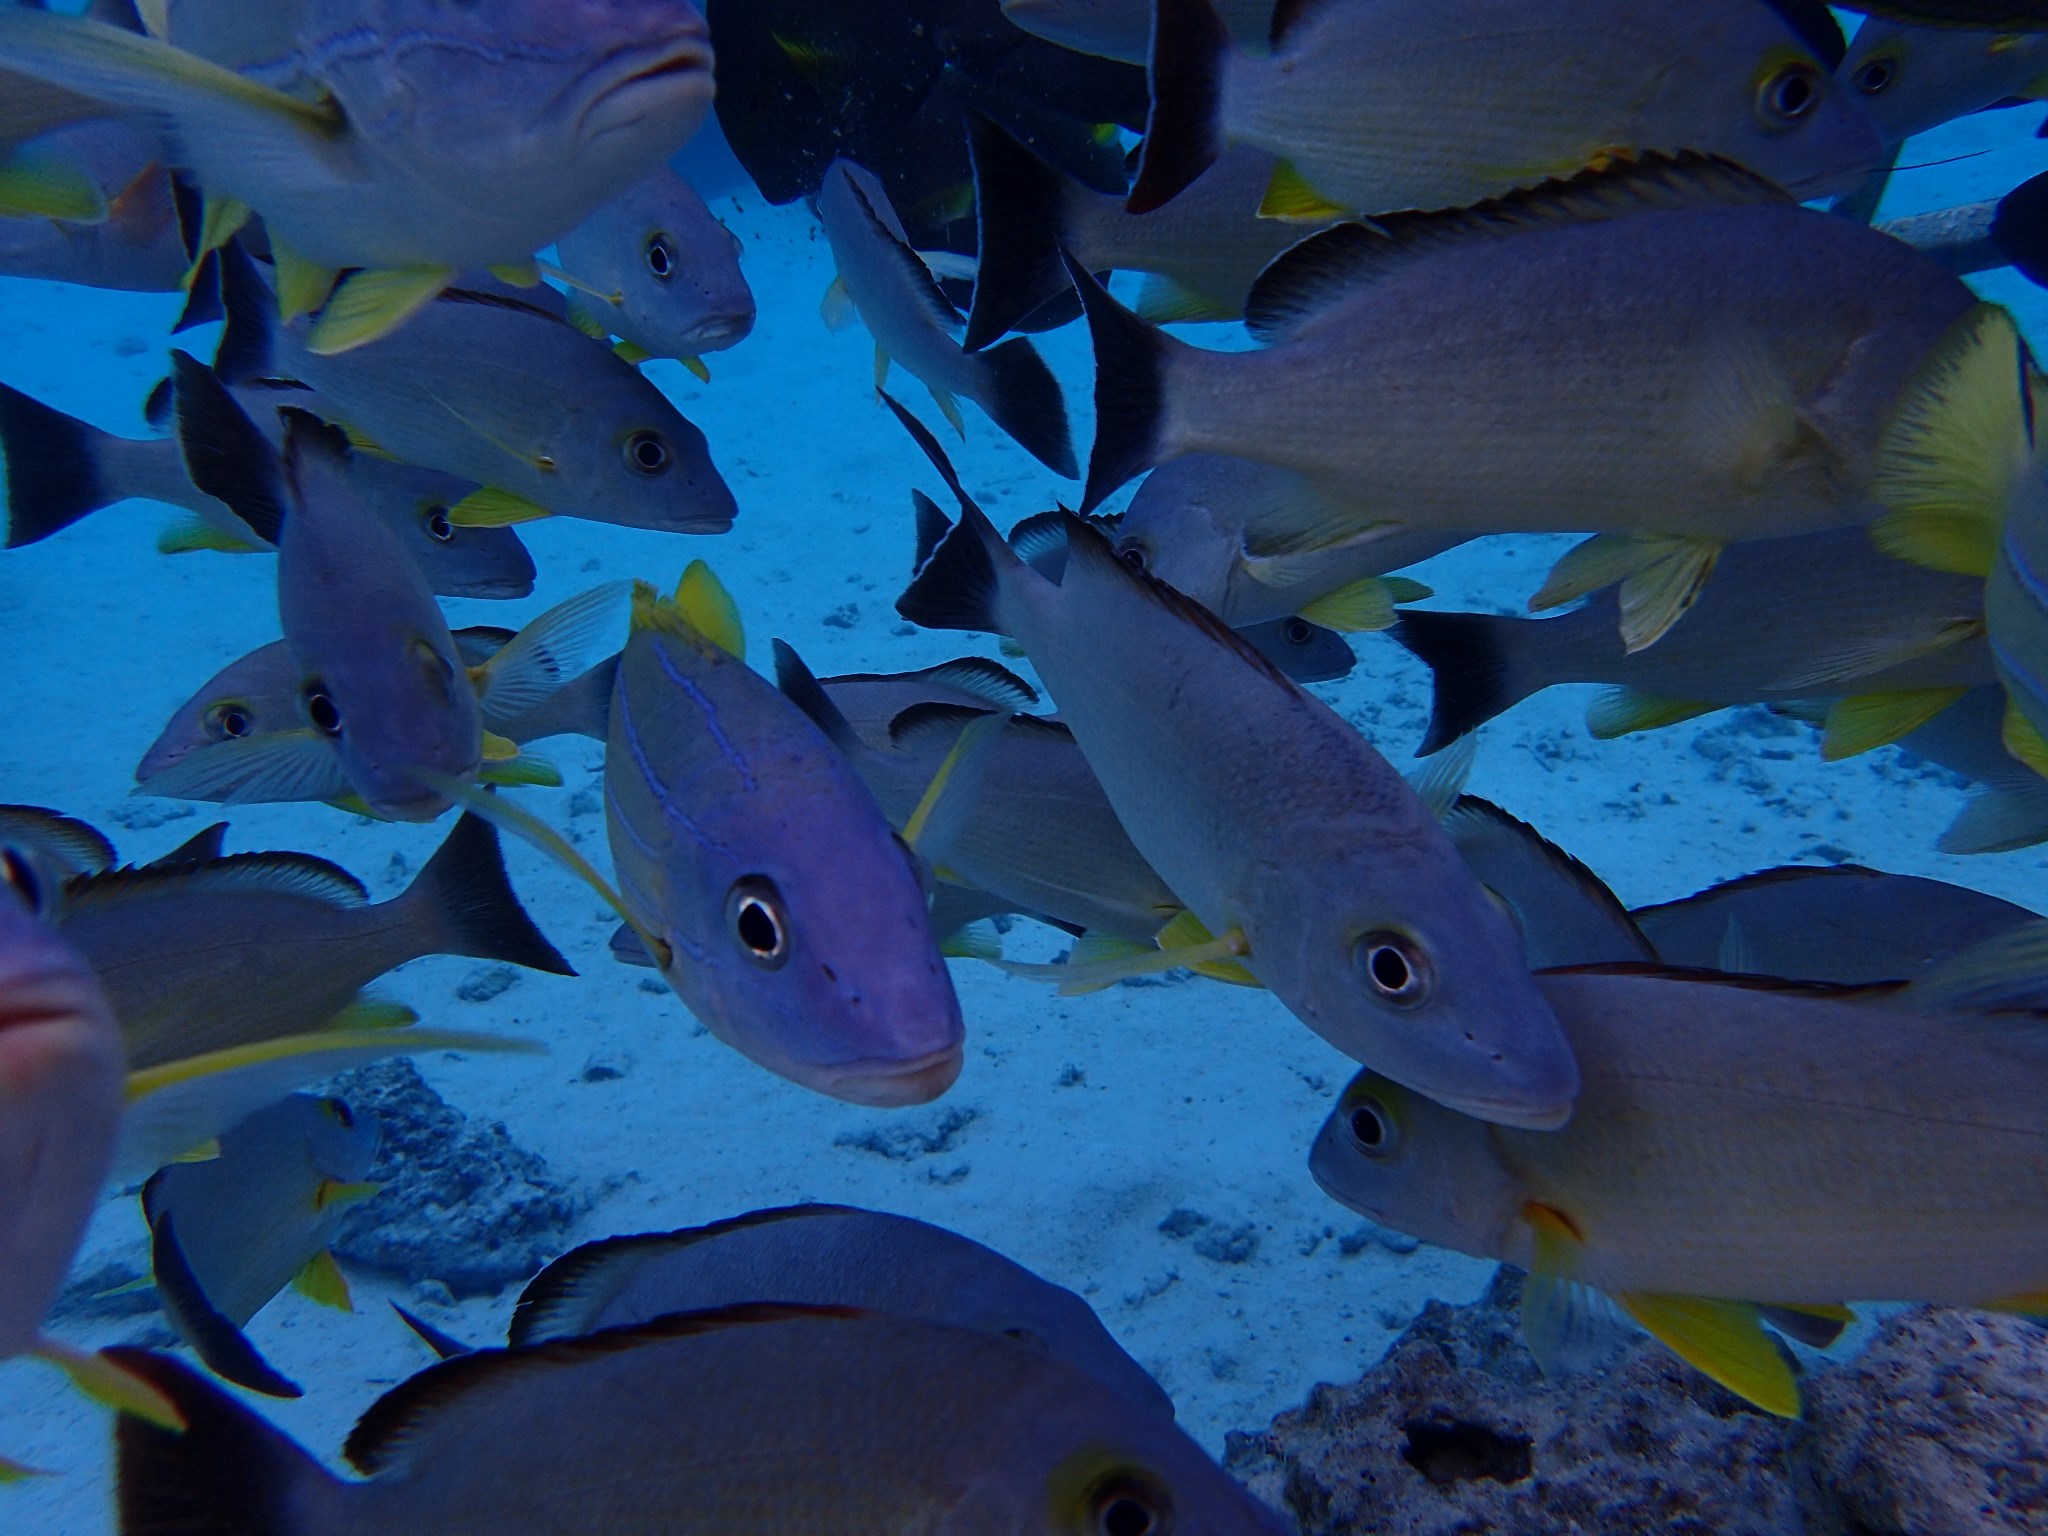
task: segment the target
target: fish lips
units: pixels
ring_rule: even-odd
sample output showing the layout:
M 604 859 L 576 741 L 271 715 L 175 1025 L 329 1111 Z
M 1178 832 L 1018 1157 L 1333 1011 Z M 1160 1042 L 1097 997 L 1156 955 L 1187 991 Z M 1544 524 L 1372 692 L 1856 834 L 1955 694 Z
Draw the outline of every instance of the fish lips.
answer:
M 713 94 L 713 52 L 701 18 L 660 40 L 619 49 L 592 66 L 563 93 L 563 100 L 580 100 L 570 129 L 577 142 L 589 143 L 618 132 L 636 129 L 658 115 L 679 115 L 692 119 L 677 141 L 688 138 L 709 109 Z
M 907 1060 L 873 1060 L 823 1066 L 800 1063 L 787 1074 L 804 1087 L 841 1101 L 874 1108 L 907 1107 L 930 1102 L 942 1096 L 957 1080 L 963 1064 L 964 1042 L 957 1041 L 924 1056 Z

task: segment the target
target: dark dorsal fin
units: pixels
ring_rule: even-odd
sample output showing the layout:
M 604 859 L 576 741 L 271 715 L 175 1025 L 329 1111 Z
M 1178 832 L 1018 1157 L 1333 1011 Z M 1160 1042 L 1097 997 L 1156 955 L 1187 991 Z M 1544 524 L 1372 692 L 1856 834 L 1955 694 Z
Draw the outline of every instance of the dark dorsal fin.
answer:
M 1246 323 L 1256 337 L 1267 342 L 1285 340 L 1310 318 L 1361 288 L 1415 261 L 1451 249 L 1551 227 L 1605 221 L 1639 214 L 1704 206 L 1791 202 L 1786 194 L 1769 181 L 1727 159 L 1687 151 L 1674 156 L 1654 152 L 1455 210 L 1390 214 L 1370 221 L 1341 223 L 1308 238 L 1274 260 L 1259 277 L 1248 299 Z
M 867 220 L 875 239 L 895 263 L 906 285 L 927 311 L 934 323 L 949 334 L 957 331 L 964 321 L 961 313 L 947 296 L 922 258 L 900 239 L 876 209 L 866 190 L 854 176 L 843 176 L 858 208 Z
M 142 898 L 226 892 L 265 892 L 291 895 L 346 908 L 368 904 L 368 892 L 354 876 L 328 861 L 309 854 L 289 852 L 256 852 L 231 855 L 209 862 L 150 865 L 112 870 L 78 879 L 65 888 L 66 908 L 114 903 Z
M 230 823 L 220 820 L 202 829 L 165 854 L 152 861 L 148 867 L 165 868 L 183 864 L 208 863 L 224 858 L 224 840 Z
M 912 489 L 912 495 L 915 518 L 915 544 L 913 567 L 913 575 L 922 569 L 938 545 L 951 530 L 952 524 L 933 500 L 921 490 Z
M 1069 563 L 1084 560 L 1112 572 L 1120 579 L 1151 598 L 1154 602 L 1229 651 L 1278 686 L 1295 695 L 1307 695 L 1272 662 L 1212 612 L 1159 579 L 1118 559 L 1104 534 L 1073 513 L 1061 513 L 1066 530 Z
M 1881 872 L 1855 864 L 1836 865 L 1793 865 L 1772 867 L 1716 883 L 1690 895 L 1631 909 L 1631 915 L 1638 917 L 1690 907 L 1749 888 L 1795 883 L 1815 879 L 1881 877 Z
M 962 508 L 978 506 L 967 492 L 948 456 L 935 436 L 917 417 L 886 391 L 878 391 L 882 399 L 937 470 Z M 920 507 L 920 545 L 923 545 L 923 515 Z
M 776 684 L 781 692 L 803 714 L 843 753 L 851 754 L 863 750 L 865 745 L 851 724 L 830 698 L 820 681 L 792 647 L 779 638 L 773 641 Z
M 1847 40 L 1839 23 L 1824 0 L 1764 0 L 1765 4 L 1775 11 L 1799 40 L 1807 46 L 1830 74 L 1838 69 L 1847 55 Z
M 813 1318 L 856 1318 L 873 1315 L 857 1308 L 761 1303 L 751 1303 L 702 1311 L 671 1314 L 640 1325 L 608 1329 L 577 1338 L 511 1348 L 477 1350 L 433 1365 L 385 1394 L 366 1411 L 346 1441 L 342 1452 L 352 1466 L 371 1476 L 402 1461 L 409 1442 L 434 1415 L 474 1389 L 508 1375 L 573 1366 L 655 1342 L 740 1327 Z
M 108 870 L 115 865 L 118 856 L 112 843 L 100 830 L 81 820 L 47 808 L 25 805 L 0 804 L 0 843 L 5 843 L 13 836 L 50 849 L 72 867 L 87 874 Z
M 1275 0 L 1269 32 L 1269 42 L 1277 49 L 1305 17 L 1324 4 L 1326 0 Z
M 623 1268 L 630 1275 L 650 1260 L 745 1229 L 820 1216 L 866 1215 L 854 1206 L 809 1204 L 755 1211 L 701 1226 L 664 1233 L 621 1235 L 585 1243 L 546 1266 L 523 1290 L 508 1329 L 508 1344 L 515 1348 L 546 1340 L 565 1324 L 577 1336 L 588 1332 L 590 1302 L 596 1301 L 600 1309 L 612 1294 L 609 1286 L 598 1292 L 606 1276 Z
M 1487 799 L 1462 793 L 1442 820 L 1454 843 L 1458 842 L 1457 825 L 1461 820 L 1485 823 L 1501 829 L 1551 869 L 1564 877 L 1583 893 L 1589 904 L 1605 913 L 1620 933 L 1631 935 L 1639 946 L 1640 955 L 1654 956 L 1654 947 L 1638 932 L 1633 917 L 1605 881 L 1581 861 L 1549 840 L 1533 827 Z
M 989 715 L 992 711 L 937 701 L 928 701 L 906 707 L 889 722 L 888 733 L 891 744 L 896 750 L 914 755 L 921 751 L 945 752 L 950 750 L 960 731 L 970 724 Z
M 1032 686 L 1012 671 L 987 658 L 969 656 L 942 663 L 916 674 L 930 681 L 979 698 L 1000 709 L 1021 710 L 1037 704 L 1041 698 Z

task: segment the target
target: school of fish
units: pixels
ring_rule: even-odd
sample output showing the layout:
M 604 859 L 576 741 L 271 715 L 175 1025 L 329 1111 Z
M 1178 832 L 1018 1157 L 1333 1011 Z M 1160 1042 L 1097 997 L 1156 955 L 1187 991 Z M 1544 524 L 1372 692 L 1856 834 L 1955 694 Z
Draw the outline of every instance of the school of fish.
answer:
M 1074 1293 L 953 1232 L 893 1214 L 814 1203 L 584 1244 L 531 1280 L 503 1343 L 467 1344 L 405 1317 L 442 1359 L 373 1403 L 330 1468 L 216 1383 L 298 1397 L 244 1330 L 285 1289 L 346 1308 L 349 1282 L 330 1250 L 344 1211 L 376 1194 L 377 1119 L 322 1087 L 351 1066 L 425 1051 L 536 1052 L 525 1040 L 437 1027 L 372 987 L 427 954 L 575 974 L 511 887 L 501 836 L 549 853 L 616 915 L 615 961 L 650 968 L 714 1039 L 800 1091 L 882 1109 L 936 1101 L 960 1078 L 972 1034 L 951 967 L 990 963 L 1050 997 L 1171 971 L 1259 990 L 1358 1065 L 1322 1127 L 1288 1126 L 1329 1198 L 1423 1242 L 1524 1268 L 1523 1335 L 1546 1373 L 1588 1369 L 1638 1327 L 1759 1412 L 1800 1414 L 1797 1345 L 1828 1348 L 1868 1302 L 2048 1311 L 2048 916 L 1956 884 L 1849 864 L 1736 870 L 1695 896 L 1629 910 L 1593 870 L 1466 786 L 1477 731 L 1547 687 L 1596 683 L 1595 739 L 1759 704 L 1806 724 L 1829 762 L 1899 744 L 1978 786 L 1938 849 L 1992 855 L 2048 841 L 2048 381 L 2017 321 L 1967 280 L 2006 267 L 2048 285 L 2048 176 L 1940 214 L 1874 219 L 1912 135 L 2048 95 L 2048 7 L 2035 0 L 1874 0 L 1851 22 L 1810 0 L 911 0 L 856 7 L 819 0 L 0 0 L 0 276 L 183 296 L 178 338 L 138 439 L 71 417 L 0 375 L 5 547 L 97 536 L 90 514 L 130 498 L 175 509 L 158 549 L 182 561 L 275 558 L 276 637 L 198 684 L 137 760 L 137 794 L 215 806 L 294 802 L 447 827 L 434 856 L 388 901 L 312 850 L 231 850 L 227 820 L 143 865 L 61 807 L 0 804 L 0 1357 L 37 1354 L 115 1412 L 118 1527 L 127 1536 L 364 1536 L 425 1531 L 1275 1536 L 1287 1529 L 1176 1426 L 1172 1401 Z M 709 439 L 640 365 L 671 358 L 701 378 L 755 326 L 742 246 L 671 161 L 713 121 L 764 198 L 808 203 L 837 271 L 820 322 L 873 336 L 877 432 L 908 434 L 931 466 L 889 539 L 915 552 L 901 618 L 1002 646 L 912 671 L 821 676 L 785 641 L 763 649 L 712 563 L 746 505 Z M 97 1203 L 136 1184 L 164 1318 L 186 1350 L 76 1350 L 42 1326 Z M 555 517 L 689 536 L 662 579 L 594 585 L 518 629 L 450 626 L 441 598 L 525 598 L 539 573 L 520 531 Z M 1411 774 L 1311 689 L 1394 643 L 1430 668 L 1434 706 Z M 1405 570 L 1473 538 L 1581 536 L 1507 611 L 1451 612 Z M 899 387 L 913 381 L 947 431 L 1006 434 L 1043 470 L 1035 515 L 999 528 Z M 562 774 L 537 745 L 567 735 L 602 749 L 603 860 L 520 802 Z M 1077 444 L 1062 383 L 1032 335 L 1067 325 L 1092 347 L 1094 437 Z M 1072 939 L 1054 965 L 1004 957 L 1016 918 Z M 224 322 L 211 357 L 181 333 Z

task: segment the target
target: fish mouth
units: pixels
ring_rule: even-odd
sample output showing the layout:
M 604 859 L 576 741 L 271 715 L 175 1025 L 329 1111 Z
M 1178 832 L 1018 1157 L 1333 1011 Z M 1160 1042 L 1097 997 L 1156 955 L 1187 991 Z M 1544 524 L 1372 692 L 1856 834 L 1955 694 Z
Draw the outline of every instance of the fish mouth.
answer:
M 1447 1108 L 1468 1116 L 1508 1128 L 1542 1131 L 1559 1130 L 1569 1122 L 1575 1107 L 1575 1097 L 1554 1106 L 1532 1105 L 1526 1100 L 1485 1096 L 1456 1096 L 1432 1093 L 1428 1095 Z
M 576 138 L 586 142 L 636 125 L 691 90 L 702 89 L 708 102 L 712 85 L 713 53 L 702 23 L 680 29 L 663 39 L 620 49 L 591 67 L 563 94 L 569 100 L 581 99 L 572 130 Z
M 693 328 L 687 336 L 688 343 L 698 351 L 713 351 L 727 347 L 746 337 L 753 328 L 754 320 L 752 316 L 716 316 Z
M 799 1079 L 804 1085 L 835 1099 L 868 1107 L 883 1108 L 904 1107 L 931 1102 L 946 1092 L 958 1078 L 963 1063 L 964 1043 L 956 1042 L 926 1055 L 908 1060 L 879 1059 L 804 1068 Z

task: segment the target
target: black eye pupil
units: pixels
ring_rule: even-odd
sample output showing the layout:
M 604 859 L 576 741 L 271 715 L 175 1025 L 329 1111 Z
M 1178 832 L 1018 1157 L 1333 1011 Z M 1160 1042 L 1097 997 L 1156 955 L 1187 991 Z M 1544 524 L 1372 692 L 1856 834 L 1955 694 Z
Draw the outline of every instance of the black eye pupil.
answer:
M 339 1100 L 332 1100 L 334 1116 L 343 1128 L 353 1128 L 355 1121 L 352 1111 L 346 1104 Z
M 1147 1536 L 1154 1528 L 1152 1512 L 1134 1498 L 1119 1496 L 1103 1507 L 1098 1527 L 1104 1536 Z
M 317 730 L 329 735 L 339 734 L 341 727 L 341 719 L 339 711 L 330 697 L 322 691 L 313 691 L 306 696 L 305 705 L 307 717 Z
M 238 709 L 227 709 L 219 716 L 219 727 L 225 737 L 238 738 L 248 733 L 251 724 L 247 715 Z
M 773 916 L 762 903 L 750 899 L 742 904 L 736 920 L 736 930 L 742 943 L 759 955 L 773 954 L 780 944 L 780 929 Z
M 1142 548 L 1134 545 L 1125 547 L 1120 553 L 1120 557 L 1125 564 L 1134 570 L 1141 572 L 1147 570 L 1147 558 Z
M 452 538 L 454 531 L 447 509 L 441 506 L 435 506 L 428 509 L 427 528 L 431 536 L 437 540 L 446 541 Z
M 1292 644 L 1304 644 L 1309 640 L 1311 633 L 1309 625 L 1303 620 L 1297 618 L 1289 621 L 1285 629 L 1285 638 Z
M 1364 1147 L 1377 1147 L 1385 1141 L 1385 1130 L 1378 1115 L 1370 1109 L 1360 1108 L 1353 1111 L 1349 1122 L 1353 1136 Z
M 1779 85 L 1776 95 L 1776 103 L 1779 110 L 1788 117 L 1795 117 L 1803 114 L 1816 98 L 1813 86 L 1803 73 L 1794 73 L 1784 78 Z
M 1399 951 L 1389 946 L 1379 946 L 1371 952 L 1368 962 L 1369 971 L 1375 983 L 1388 993 L 1398 993 L 1409 985 L 1411 974 L 1408 964 Z
M 636 466 L 645 472 L 653 473 L 663 468 L 667 460 L 667 451 L 660 439 L 650 434 L 641 434 L 634 439 L 630 447 L 631 456 Z
M 1872 61 L 1862 70 L 1859 81 L 1860 86 L 1865 92 L 1874 94 L 1885 90 L 1893 79 L 1893 70 L 1891 65 L 1884 61 Z
M 649 244 L 646 254 L 647 263 L 652 274 L 660 279 L 666 279 L 671 275 L 673 268 L 672 256 L 666 241 L 657 238 Z

